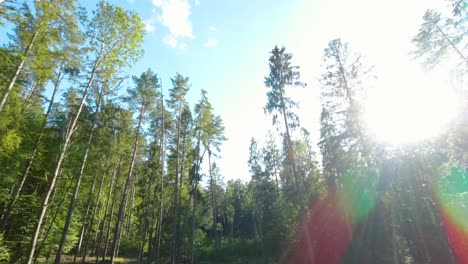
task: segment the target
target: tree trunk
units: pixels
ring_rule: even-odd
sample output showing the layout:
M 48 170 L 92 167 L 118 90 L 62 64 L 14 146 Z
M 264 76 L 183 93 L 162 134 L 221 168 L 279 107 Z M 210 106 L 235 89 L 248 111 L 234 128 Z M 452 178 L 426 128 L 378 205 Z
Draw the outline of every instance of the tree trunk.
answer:
M 436 27 L 436 28 L 442 35 L 444 38 L 460 57 L 468 66 L 468 58 L 465 57 L 461 52 L 450 39 L 440 27 L 435 23 L 432 24 Z
M 24 66 L 26 61 L 26 57 L 28 56 L 31 49 L 32 48 L 39 33 L 39 31 L 36 26 L 36 29 L 32 38 L 25 50 L 23 54 L 24 57 L 23 57 L 21 62 L 20 63 L 17 67 L 15 72 L 4 93 L 0 101 L 0 114 L 5 105 L 9 95 L 15 84 Z
M 44 131 L 47 123 L 47 120 L 51 113 L 55 97 L 57 93 L 59 85 L 62 79 L 62 73 L 63 65 L 60 65 L 58 73 L 56 81 L 55 79 L 54 89 L 52 93 L 50 101 L 45 115 L 45 118 L 41 126 L 38 138 L 37 138 L 32 152 L 25 170 L 23 173 L 21 180 L 15 192 L 14 196 L 12 196 L 2 216 L 3 216 L 0 223 L 0 231 L 4 231 L 5 226 L 6 226 L 11 215 L 11 212 L 15 205 L 20 195 L 26 181 L 28 177 L 34 161 L 36 157 L 41 142 L 44 135 Z
M 85 243 L 83 249 L 84 250 L 81 263 L 84 264 L 86 260 L 87 253 L 89 241 L 91 236 L 91 233 L 93 228 L 95 217 L 99 207 L 104 179 L 106 177 L 102 176 L 101 179 L 99 186 L 97 199 L 91 215 L 88 231 L 86 235 Z
M 80 237 L 78 243 L 78 245 L 76 251 L 74 255 L 73 264 L 75 264 L 77 256 L 80 254 L 82 242 L 84 237 L 86 226 L 87 220 L 88 222 L 88 217 L 91 205 L 92 197 L 94 195 L 94 191 L 97 177 L 94 177 L 92 187 L 89 194 L 89 198 L 87 204 L 87 206 L 84 218 L 83 219 L 83 223 L 80 232 Z
M 300 186 L 297 175 L 296 168 L 295 155 L 290 134 L 286 111 L 284 105 L 284 101 L 282 93 L 280 99 L 281 101 L 281 105 L 282 105 L 281 109 L 284 121 L 285 127 L 286 138 L 287 156 L 288 163 L 291 169 L 293 175 L 292 175 L 295 182 L 296 194 L 298 198 L 300 194 Z
M 29 104 L 38 84 L 37 80 L 36 82 L 35 80 L 32 85 L 30 90 L 27 95 L 25 101 L 21 110 L 20 113 L 23 114 Z
M 79 174 L 76 180 L 75 187 L 72 198 L 71 198 L 61 238 L 56 255 L 54 263 L 56 264 L 60 264 L 63 249 L 71 222 L 72 218 L 73 210 L 75 206 L 76 200 L 78 196 L 80 186 L 84 173 L 91 145 L 94 135 L 96 128 L 96 115 L 98 114 L 100 106 L 102 100 L 102 96 L 104 88 L 104 86 L 99 90 L 98 100 L 94 114 L 93 118 L 92 127 L 86 144 L 86 148 L 85 153 L 82 160 L 80 169 Z
M 160 184 L 161 188 L 160 193 L 160 204 L 159 219 L 157 229 L 157 241 L 156 262 L 160 261 L 159 260 L 160 252 L 161 239 L 163 219 L 164 196 L 164 189 L 165 157 L 166 153 L 165 152 L 165 119 L 164 100 L 164 96 L 162 88 L 162 83 L 161 86 L 161 103 L 162 121 L 161 132 L 160 151 L 161 149 L 160 156 L 160 165 L 161 169 L 160 180 Z
M 51 220 L 50 219 L 50 223 L 48 227 L 42 236 L 43 237 L 41 242 L 38 246 L 37 249 L 37 253 L 34 260 L 35 262 L 37 258 L 39 253 L 40 253 L 44 244 L 47 239 L 50 232 L 51 231 L 59 212 L 61 211 L 62 204 L 64 203 L 69 192 L 72 186 L 72 182 L 71 181 L 60 200 L 59 205 L 58 203 L 57 208 L 54 213 Z
M 115 228 L 113 246 L 112 244 L 112 249 L 111 264 L 114 264 L 117 252 L 118 245 L 117 240 L 120 236 L 121 232 L 121 223 L 123 219 L 126 201 L 128 194 L 128 190 L 132 181 L 132 176 L 134 168 L 137 151 L 140 132 L 141 125 L 143 120 L 144 108 L 142 107 L 140 111 L 140 114 L 136 131 L 136 136 L 133 148 L 133 151 L 130 165 L 122 197 L 117 220 Z
M 174 208 L 173 231 L 172 247 L 171 254 L 171 264 L 177 264 L 179 246 L 177 242 L 178 242 L 179 233 L 178 228 L 179 208 L 178 201 L 178 185 L 179 175 L 181 174 L 180 169 L 180 141 L 181 119 L 182 121 L 181 112 L 181 102 L 179 102 L 178 111 L 178 120 L 176 142 L 176 168 L 173 197 L 174 203 Z
M 106 236 L 105 240 L 104 251 L 102 257 L 102 261 L 106 261 L 105 260 L 107 256 L 107 252 L 109 244 L 110 235 L 112 224 L 112 217 L 114 213 L 115 203 L 117 196 L 117 190 L 116 190 L 113 195 L 111 210 L 109 216 L 109 221 L 106 232 Z M 117 170 L 120 172 L 120 168 Z M 120 167 L 120 163 L 119 166 Z
M 109 204 L 111 199 L 113 188 L 115 184 L 115 180 L 117 172 L 117 168 L 115 167 L 114 166 L 111 179 L 109 183 L 109 191 L 107 197 L 105 206 L 104 217 L 102 225 L 102 228 L 99 229 L 99 236 L 95 251 L 95 255 L 96 259 L 95 262 L 96 264 L 99 262 L 101 243 L 104 235 L 104 231 L 106 223 L 106 219 L 108 214 Z
M 215 243 L 215 257 L 214 262 L 218 264 L 219 258 L 219 245 L 217 227 L 217 208 L 215 198 L 215 194 L 214 179 L 212 173 L 211 155 L 211 151 L 208 149 L 209 172 L 210 178 L 211 197 L 213 209 L 213 232 Z
M 80 116 L 90 88 L 93 82 L 95 74 L 97 68 L 93 67 L 89 80 L 86 86 L 77 112 L 66 132 L 65 140 L 62 146 L 54 173 L 48 189 L 44 198 L 42 204 L 35 230 L 31 240 L 31 248 L 27 262 L 27 264 L 32 264 L 34 257 L 35 249 L 43 221 L 48 209 L 50 196 L 52 192 L 55 187 L 55 184 L 60 172 L 62 164 L 65 158 L 65 155 L 71 142 L 71 138 L 74 133 L 76 128 L 77 122 Z

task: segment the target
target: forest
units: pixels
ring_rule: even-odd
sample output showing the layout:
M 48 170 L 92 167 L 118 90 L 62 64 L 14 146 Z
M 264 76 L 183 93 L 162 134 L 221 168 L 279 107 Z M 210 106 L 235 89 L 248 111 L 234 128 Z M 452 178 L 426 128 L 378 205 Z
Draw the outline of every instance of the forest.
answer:
M 271 132 L 262 139 L 252 138 L 248 152 L 249 181 L 231 180 L 225 181 L 217 161 L 222 155 L 221 146 L 227 140 L 224 121 L 211 104 L 208 92 L 192 85 L 189 77 L 176 72 L 170 80 L 162 80 L 154 70 L 148 69 L 137 76 L 129 77 L 128 72 L 142 56 L 145 27 L 142 19 L 137 13 L 105 1 L 99 1 L 93 10 L 87 10 L 75 0 L 0 0 L 0 25 L 8 40 L 0 49 L 0 263 L 333 263 L 468 263 L 468 38 L 468 8 L 464 0 L 445 0 L 452 13 L 446 16 L 436 10 L 428 9 L 412 41 L 414 59 L 429 71 L 452 55 L 455 64 L 450 77 L 461 105 L 456 117 L 440 135 L 414 144 L 391 146 L 381 143 L 367 132 L 363 112 L 363 102 L 369 81 L 378 77 L 372 62 L 353 50 L 353 45 L 340 38 L 332 39 L 323 50 L 319 79 L 320 87 L 312 87 L 301 80 L 301 68 L 293 63 L 293 54 L 280 44 L 265 52 L 269 72 L 264 78 L 267 102 L 263 107 L 265 115 L 271 119 Z M 320 89 L 320 133 L 318 142 L 312 143 L 311 134 L 301 123 L 298 104 L 288 93 L 294 89 Z M 185 95 L 192 89 L 199 93 L 199 100 L 191 107 Z M 162 82 L 169 84 L 168 93 L 164 93 Z

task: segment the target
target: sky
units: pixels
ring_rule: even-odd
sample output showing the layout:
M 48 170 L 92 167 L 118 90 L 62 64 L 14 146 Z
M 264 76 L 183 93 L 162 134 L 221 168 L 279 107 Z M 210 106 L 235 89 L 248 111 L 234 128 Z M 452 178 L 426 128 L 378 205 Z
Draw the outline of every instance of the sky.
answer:
M 417 32 L 426 8 L 443 9 L 446 5 L 443 0 L 398 0 L 390 1 L 368 0 L 184 0 L 108 0 L 109 2 L 139 13 L 145 24 L 146 34 L 143 46 L 145 54 L 129 71 L 130 75 L 138 76 L 150 67 L 162 80 L 163 88 L 166 92 L 171 86 L 170 79 L 178 73 L 190 78 L 191 87 L 187 99 L 192 106 L 200 99 L 201 89 L 206 90 L 216 113 L 223 118 L 227 140 L 222 146 L 218 162 L 224 180 L 239 179 L 246 181 L 250 178 L 247 165 L 249 144 L 252 137 L 262 141 L 270 129 L 277 134 L 271 123 L 271 118 L 264 114 L 263 108 L 266 103 L 266 89 L 263 78 L 269 74 L 268 63 L 269 53 L 275 45 L 285 46 L 287 51 L 293 54 L 293 64 L 300 66 L 302 80 L 307 83 L 307 88 L 290 88 L 288 94 L 300 103 L 298 113 L 302 126 L 310 130 L 312 143 L 316 145 L 319 139 L 320 87 L 317 81 L 321 73 L 321 60 L 324 49 L 329 41 L 339 37 L 348 42 L 350 50 L 364 54 L 366 63 L 375 66 L 375 73 L 380 77 L 375 89 L 399 90 L 404 94 L 409 86 L 415 94 L 429 82 L 445 83 L 445 74 L 424 73 L 419 64 L 413 60 L 409 52 L 414 49 L 410 40 Z M 98 1 L 83 0 L 78 2 L 91 10 Z M 398 96 L 393 96 L 391 103 L 398 105 Z M 133 85 L 130 79 L 127 84 Z
M 200 97 L 201 88 L 206 90 L 216 113 L 223 118 L 227 140 L 223 145 L 218 161 L 224 180 L 240 178 L 245 181 L 250 178 L 247 165 L 249 144 L 252 137 L 262 141 L 270 129 L 276 133 L 271 124 L 271 118 L 263 113 L 267 89 L 264 84 L 264 78 L 268 73 L 268 54 L 275 45 L 283 46 L 293 54 L 293 64 L 300 66 L 302 80 L 308 84 L 306 88 L 291 88 L 290 95 L 300 103 L 299 115 L 301 124 L 311 132 L 312 143 L 316 144 L 320 138 L 318 133 L 320 106 L 319 97 L 320 89 L 317 80 L 320 76 L 322 51 L 330 40 L 339 37 L 348 42 L 352 51 L 363 53 L 369 65 L 375 65 L 377 74 L 387 87 L 404 87 L 405 78 L 417 71 L 422 80 L 426 76 L 408 53 L 413 49 L 411 39 L 417 32 L 426 8 L 444 8 L 445 2 L 436 0 L 399 0 L 389 1 L 367 0 L 226 0 L 117 0 L 112 2 L 139 13 L 145 23 L 147 32 L 144 43 L 145 56 L 129 71 L 133 75 L 139 75 L 149 67 L 161 77 L 164 91 L 171 86 L 170 80 L 177 72 L 190 78 L 191 88 L 187 98 L 192 106 Z M 86 5 L 93 7 L 93 1 L 87 1 Z

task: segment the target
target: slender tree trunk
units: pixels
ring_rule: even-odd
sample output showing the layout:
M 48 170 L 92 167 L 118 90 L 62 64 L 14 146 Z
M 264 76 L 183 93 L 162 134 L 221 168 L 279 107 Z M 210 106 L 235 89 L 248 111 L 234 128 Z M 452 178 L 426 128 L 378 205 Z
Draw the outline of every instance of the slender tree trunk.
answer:
M 193 203 L 192 214 L 192 218 L 191 229 L 189 250 L 190 252 L 190 264 L 193 264 L 194 262 L 194 256 L 195 252 L 194 245 L 194 241 L 195 223 L 196 213 L 197 199 L 197 195 L 198 181 L 196 181 L 193 191 L 194 191 L 193 197 L 194 195 Z
M 114 213 L 114 210 L 117 197 L 117 190 L 116 190 L 113 195 L 111 210 L 109 216 L 109 221 L 108 226 L 106 232 L 106 236 L 105 240 L 104 251 L 102 257 L 102 261 L 106 261 L 105 260 L 107 256 L 107 251 L 108 249 L 110 236 L 112 224 L 112 217 Z M 120 169 L 119 170 L 120 172 Z
M 130 198 L 130 206 L 128 210 L 128 214 L 126 228 L 125 233 L 126 235 L 130 234 L 131 230 L 132 218 L 134 205 L 135 199 L 135 181 L 133 178 L 130 190 L 131 195 Z
M 121 223 L 123 219 L 125 208 L 126 201 L 128 194 L 128 190 L 132 181 L 132 176 L 133 172 L 137 153 L 140 130 L 143 119 L 144 107 L 141 107 L 140 114 L 136 131 L 136 136 L 133 148 L 133 151 L 130 165 L 122 197 L 117 220 L 115 228 L 113 246 L 112 244 L 112 249 L 111 264 L 114 264 L 117 252 L 118 243 L 117 239 L 120 237 L 121 231 Z
M 87 206 L 84 218 L 83 219 L 83 223 L 80 231 L 80 235 L 77 248 L 75 253 L 74 255 L 73 264 L 75 264 L 78 256 L 80 254 L 82 242 L 83 240 L 86 228 L 86 226 L 88 219 L 90 209 L 92 200 L 92 196 L 94 195 L 94 191 L 97 177 L 94 177 L 92 186 L 89 194 L 89 198 L 87 204 Z
M 141 239 L 139 248 L 138 263 L 139 264 L 141 263 L 143 258 L 144 252 L 144 247 L 146 243 L 146 236 L 149 223 L 148 222 L 149 214 L 148 210 L 149 210 L 148 206 L 150 193 L 148 187 L 145 199 L 143 202 L 145 205 L 141 230 Z M 151 184 L 148 185 L 151 186 Z
M 437 24 L 438 23 L 432 23 L 436 28 L 442 35 L 444 38 L 455 51 L 462 60 L 468 65 L 468 58 L 463 55 L 462 53 L 450 39 L 445 33 Z
M 160 180 L 160 184 L 161 188 L 160 193 L 160 204 L 159 219 L 157 229 L 157 247 L 156 262 L 159 262 L 160 252 L 161 239 L 163 219 L 164 196 L 164 185 L 165 163 L 165 121 L 164 98 L 162 87 L 162 82 L 161 84 L 161 105 L 162 121 L 161 132 L 160 151 L 161 149 L 160 156 L 160 165 L 161 169 Z
M 36 81 L 34 81 L 32 85 L 30 90 L 27 95 L 24 103 L 20 113 L 23 114 L 29 104 L 34 93 L 38 85 L 38 82 Z
M 298 198 L 300 194 L 300 185 L 298 180 L 296 168 L 295 155 L 291 138 L 287 116 L 286 111 L 284 105 L 285 105 L 283 95 L 281 94 L 280 98 L 282 107 L 281 108 L 285 126 L 286 139 L 287 155 L 288 163 L 291 168 L 292 172 L 293 175 L 292 175 L 295 182 L 296 194 Z
M 195 224 L 197 200 L 198 184 L 200 172 L 200 168 L 205 152 L 205 150 L 201 156 L 200 155 L 200 143 L 201 139 L 200 136 L 200 132 L 198 132 L 197 147 L 197 154 L 196 173 L 194 181 L 196 181 L 195 182 L 193 190 L 193 200 L 192 217 L 191 230 L 189 246 L 190 256 L 190 264 L 194 264 L 194 251 L 195 253 L 194 244 L 194 240 Z
M 0 113 L 2 112 L 3 108 L 5 105 L 9 95 L 15 84 L 24 66 L 26 61 L 26 57 L 28 56 L 30 51 L 34 44 L 39 34 L 39 30 L 36 28 L 30 42 L 28 44 L 23 54 L 24 57 L 20 63 L 17 67 L 15 72 L 4 93 L 0 101 Z
M 63 249 L 71 222 L 72 218 L 73 210 L 75 206 L 76 200 L 78 196 L 80 186 L 84 173 L 91 145 L 94 135 L 96 127 L 96 115 L 98 114 L 100 106 L 102 100 L 102 96 L 104 88 L 104 86 L 99 90 L 98 100 L 94 114 L 93 118 L 92 127 L 86 145 L 86 149 L 81 164 L 79 174 L 76 180 L 75 187 L 72 198 L 71 198 L 61 238 L 56 255 L 54 263 L 56 264 L 60 264 Z
M 92 231 L 96 214 L 98 210 L 100 202 L 102 192 L 102 188 L 105 176 L 101 176 L 101 179 L 98 190 L 98 194 L 95 205 L 92 212 L 88 229 L 88 231 L 86 234 L 85 243 L 83 249 L 84 250 L 81 263 L 84 264 L 86 260 L 87 254 L 88 246 Z
M 69 191 L 70 191 L 72 186 L 72 182 L 70 182 L 70 183 L 65 191 L 63 195 L 60 199 L 60 201 L 53 215 L 49 225 L 46 230 L 42 236 L 42 240 L 40 244 L 38 245 L 37 249 L 37 253 L 35 256 L 35 260 L 33 261 L 36 261 L 38 256 L 41 251 L 43 246 L 44 246 L 45 242 L 47 239 L 58 215 L 58 214 L 61 210 L 62 205 L 65 201 Z
M 182 228 L 182 231 L 181 228 L 181 223 L 182 219 L 180 211 L 180 209 L 182 202 L 182 197 L 183 177 L 184 167 L 184 163 L 183 161 L 180 165 L 181 169 L 180 170 L 179 186 L 178 191 L 179 189 L 178 200 L 178 217 L 177 226 L 178 234 L 176 243 L 178 246 L 178 253 L 176 256 L 176 263 L 180 263 L 181 262 L 181 258 L 183 251 L 184 241 L 182 241 L 182 237 L 184 233 Z M 185 134 L 182 138 L 182 144 L 181 151 L 180 151 L 183 158 L 185 155 L 185 142 L 186 136 Z
M 54 100 L 58 90 L 59 85 L 62 79 L 62 75 L 63 65 L 60 65 L 57 77 L 55 81 L 54 87 L 46 113 L 40 130 L 39 135 L 35 142 L 34 147 L 29 159 L 26 167 L 21 178 L 21 180 L 16 190 L 10 200 L 2 216 L 3 216 L 0 223 L 0 231 L 4 231 L 4 229 L 8 222 L 11 215 L 11 212 L 15 205 L 20 195 L 26 181 L 28 177 L 34 161 L 35 159 L 44 135 L 44 131 L 53 106 Z
M 35 250 L 37 242 L 44 218 L 46 214 L 48 209 L 50 196 L 52 192 L 55 187 L 55 184 L 60 172 L 62 164 L 65 158 L 65 155 L 71 142 L 71 138 L 74 133 L 76 128 L 77 122 L 80 116 L 90 88 L 93 82 L 95 73 L 98 68 L 94 67 L 91 73 L 91 75 L 86 86 L 78 109 L 76 114 L 67 130 L 64 143 L 63 144 L 59 156 L 55 170 L 48 189 L 44 198 L 42 204 L 35 230 L 31 240 L 31 248 L 27 262 L 27 264 L 32 264 L 34 257 Z
M 173 197 L 174 203 L 174 208 L 173 231 L 172 247 L 171 256 L 171 264 L 177 264 L 179 246 L 177 242 L 178 242 L 178 238 L 179 234 L 178 229 L 179 207 L 178 200 L 178 185 L 179 175 L 181 174 L 180 169 L 180 142 L 181 118 L 182 120 L 181 113 L 181 102 L 179 102 L 178 111 L 178 120 L 176 142 L 176 168 Z
M 215 191 L 214 180 L 212 172 L 211 156 L 211 152 L 208 148 L 208 158 L 209 164 L 208 169 L 209 167 L 210 182 L 211 194 L 211 198 L 213 209 L 213 232 L 215 243 L 215 257 L 214 262 L 218 264 L 219 258 L 219 244 L 218 240 L 217 223 L 217 208 L 215 198 Z
M 97 264 L 99 261 L 101 244 L 104 234 L 109 207 L 110 202 L 114 185 L 115 185 L 115 180 L 117 172 L 117 168 L 115 167 L 114 166 L 111 179 L 109 183 L 109 190 L 106 201 L 104 213 L 104 218 L 102 224 L 102 228 L 99 228 L 99 235 L 98 240 L 95 251 L 95 256 L 96 258 L 95 263 Z

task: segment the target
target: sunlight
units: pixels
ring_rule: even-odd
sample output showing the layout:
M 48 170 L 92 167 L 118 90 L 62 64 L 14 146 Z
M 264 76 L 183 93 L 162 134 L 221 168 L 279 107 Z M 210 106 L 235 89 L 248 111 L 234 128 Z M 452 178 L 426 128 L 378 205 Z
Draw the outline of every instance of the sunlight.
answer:
M 399 144 L 404 144 L 411 143 L 427 139 L 435 136 L 443 132 L 447 127 L 447 123 L 455 118 L 457 107 L 457 101 L 449 82 L 445 80 L 435 73 L 430 74 L 415 70 L 415 71 L 406 71 L 403 76 L 396 80 L 392 78 L 379 80 L 378 88 L 374 89 L 369 95 L 365 113 L 365 119 L 367 123 L 369 131 L 379 139 L 388 143 Z

